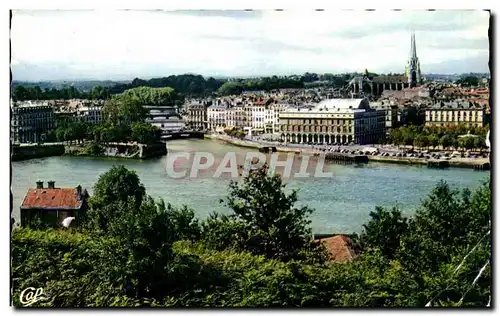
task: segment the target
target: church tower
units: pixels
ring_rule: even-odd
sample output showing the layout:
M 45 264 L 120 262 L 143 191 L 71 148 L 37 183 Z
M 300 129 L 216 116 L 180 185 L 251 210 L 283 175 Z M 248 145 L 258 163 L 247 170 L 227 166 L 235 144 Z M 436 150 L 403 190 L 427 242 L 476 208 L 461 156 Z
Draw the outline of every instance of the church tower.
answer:
M 412 30 L 411 37 L 411 45 L 410 56 L 408 62 L 406 66 L 406 74 L 408 81 L 410 87 L 414 87 L 420 85 L 422 80 L 421 75 L 420 63 L 417 56 L 416 49 L 415 35 Z

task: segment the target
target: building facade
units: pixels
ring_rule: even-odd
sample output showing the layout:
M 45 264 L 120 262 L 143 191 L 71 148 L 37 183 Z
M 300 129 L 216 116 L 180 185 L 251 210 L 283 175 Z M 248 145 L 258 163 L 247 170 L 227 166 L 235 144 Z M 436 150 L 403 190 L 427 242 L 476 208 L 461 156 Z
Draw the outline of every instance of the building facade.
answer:
M 486 122 L 486 110 L 485 106 L 479 104 L 475 104 L 469 101 L 461 101 L 445 102 L 441 101 L 429 107 L 425 111 L 425 126 L 448 126 L 461 124 L 465 124 L 469 126 L 484 126 Z
M 42 103 L 32 103 L 29 102 L 21 104 L 13 104 L 11 111 L 12 112 L 11 119 L 11 140 L 15 143 L 27 143 L 32 142 L 34 143 L 44 141 L 49 131 L 56 128 L 55 116 L 53 109 L 50 105 Z
M 93 124 L 97 124 L 102 122 L 103 114 L 103 106 L 99 105 L 87 105 L 80 107 L 77 111 L 77 118 L 82 121 L 88 122 Z
M 190 128 L 197 130 L 205 130 L 207 127 L 207 107 L 205 104 L 201 103 L 192 103 L 187 106 L 187 122 Z
M 279 114 L 281 137 L 283 141 L 294 143 L 345 144 L 349 143 L 364 144 L 374 143 L 386 136 L 386 114 L 384 110 L 371 109 L 367 99 L 330 99 L 321 102 L 315 106 L 307 109 L 291 109 L 284 111 Z
M 228 107 L 226 103 L 225 103 L 217 99 L 215 103 L 208 107 L 207 112 L 207 119 L 208 117 L 207 125 L 207 129 L 213 131 L 224 129 L 227 125 L 226 120 L 226 111 Z
M 73 225 L 78 226 L 86 215 L 88 207 L 88 202 L 89 195 L 87 191 L 79 185 L 75 188 L 55 188 L 55 181 L 49 181 L 47 189 L 43 187 L 43 182 L 37 180 L 36 187 L 29 189 L 24 199 L 20 208 L 21 226 L 25 227 L 40 223 L 46 226 L 55 227 L 60 227 L 64 226 L 68 220 L 73 221 Z

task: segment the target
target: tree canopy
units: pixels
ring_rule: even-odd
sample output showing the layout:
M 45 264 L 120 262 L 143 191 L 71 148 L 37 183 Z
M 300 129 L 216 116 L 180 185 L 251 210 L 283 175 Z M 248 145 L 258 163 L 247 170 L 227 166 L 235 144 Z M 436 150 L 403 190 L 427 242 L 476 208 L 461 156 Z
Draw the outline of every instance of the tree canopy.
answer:
M 137 174 L 117 165 L 100 177 L 94 188 L 90 209 L 84 227 L 64 229 L 46 229 L 14 228 L 12 234 L 12 278 L 14 306 L 21 306 L 18 295 L 27 287 L 43 287 L 47 299 L 33 303 L 33 307 L 321 307 L 404 307 L 451 306 L 484 307 L 491 299 L 491 268 L 488 264 L 491 253 L 491 191 L 487 181 L 474 191 L 454 189 L 441 181 L 424 200 L 413 216 L 406 218 L 399 209 L 378 208 L 371 213 L 360 238 L 362 250 L 353 261 L 342 263 L 330 263 L 312 259 L 307 215 L 311 210 L 306 207 L 295 207 L 296 193 L 286 193 L 279 177 L 261 170 L 250 174 L 240 183 L 231 183 L 226 201 L 233 213 L 225 215 L 214 214 L 200 223 L 188 207 L 175 208 L 161 200 L 157 201 L 148 196 Z M 314 250 L 317 255 L 324 250 L 319 247 Z M 305 257 L 300 251 L 310 252 Z

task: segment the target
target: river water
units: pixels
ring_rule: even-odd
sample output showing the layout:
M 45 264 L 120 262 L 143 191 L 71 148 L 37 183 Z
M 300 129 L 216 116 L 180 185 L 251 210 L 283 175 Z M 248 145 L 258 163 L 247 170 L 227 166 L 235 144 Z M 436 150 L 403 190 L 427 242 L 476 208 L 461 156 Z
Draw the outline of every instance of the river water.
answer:
M 325 163 L 323 172 L 331 172 L 332 176 L 325 178 L 289 178 L 285 180 L 287 190 L 298 189 L 299 206 L 306 205 L 316 210 L 311 216 L 313 233 L 342 233 L 361 232 L 363 223 L 369 218 L 369 212 L 374 210 L 376 206 L 392 207 L 397 205 L 407 215 L 413 214 L 421 201 L 441 179 L 456 188 L 474 188 L 480 185 L 480 181 L 488 178 L 489 172 L 453 168 L 441 170 L 418 166 L 371 163 L 361 165 L 342 165 Z M 117 163 L 137 172 L 148 193 L 155 198 L 161 198 L 175 206 L 186 205 L 194 209 L 199 218 L 203 219 L 212 211 L 226 212 L 230 211 L 219 201 L 227 196 L 227 188 L 230 178 L 228 174 L 221 178 L 212 177 L 214 168 L 199 173 L 198 177 L 173 178 L 166 170 L 167 157 L 161 157 L 143 161 L 103 158 L 75 157 L 50 157 L 16 162 L 12 163 L 13 216 L 18 222 L 20 205 L 28 189 L 36 186 L 37 179 L 46 182 L 54 179 L 57 187 L 75 187 L 79 184 L 86 188 L 92 195 L 92 187 L 100 175 Z M 227 153 L 235 152 L 239 164 L 251 149 L 238 147 L 211 140 L 177 140 L 168 143 L 169 154 L 180 152 L 208 152 L 215 156 L 215 167 Z M 175 167 L 180 170 L 190 164 L 187 160 L 179 160 Z M 299 162 L 293 172 L 298 172 Z M 286 160 L 285 154 L 280 160 Z

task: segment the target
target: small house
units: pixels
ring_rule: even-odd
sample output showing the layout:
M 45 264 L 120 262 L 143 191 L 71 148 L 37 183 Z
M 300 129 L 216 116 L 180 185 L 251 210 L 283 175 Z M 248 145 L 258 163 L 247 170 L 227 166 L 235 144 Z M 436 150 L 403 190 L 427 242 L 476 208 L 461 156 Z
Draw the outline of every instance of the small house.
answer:
M 55 181 L 48 181 L 48 187 L 44 189 L 44 183 L 41 181 L 37 181 L 37 187 L 29 189 L 20 207 L 21 223 L 22 227 L 32 226 L 35 223 L 42 223 L 50 227 L 60 227 L 67 226 L 68 220 L 64 221 L 65 219 L 71 217 L 75 219 L 71 221 L 71 226 L 78 226 L 86 214 L 88 207 L 88 199 L 89 195 L 87 191 L 79 185 L 75 188 L 55 188 Z

